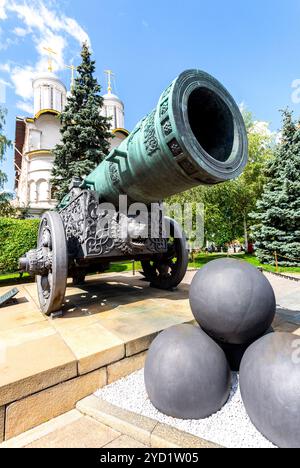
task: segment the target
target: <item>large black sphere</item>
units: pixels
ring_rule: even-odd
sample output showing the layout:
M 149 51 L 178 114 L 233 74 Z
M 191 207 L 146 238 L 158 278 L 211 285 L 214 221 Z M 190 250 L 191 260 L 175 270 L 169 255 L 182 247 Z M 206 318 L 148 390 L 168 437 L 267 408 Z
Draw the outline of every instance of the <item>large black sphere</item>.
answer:
M 240 387 L 244 404 L 250 418 L 258 430 L 273 443 L 281 448 L 300 448 L 300 348 L 299 337 L 286 333 L 272 333 L 255 342 L 246 352 L 242 361 L 240 371 Z
M 210 262 L 195 275 L 190 290 L 190 303 L 194 316 L 202 328 L 213 338 L 222 342 L 233 344 L 246 344 L 260 336 L 271 326 L 275 315 L 276 307 L 275 295 L 271 285 L 264 275 L 254 267 L 245 262 L 229 259 L 221 259 Z
M 215 340 L 218 345 L 222 348 L 224 352 L 230 367 L 233 372 L 239 372 L 241 363 L 244 355 L 247 349 L 257 340 L 253 340 L 249 343 L 239 345 L 235 344 L 226 343 L 219 341 Z M 274 330 L 271 326 L 264 335 L 274 333 Z
M 180 325 L 168 329 L 157 337 L 152 344 L 148 353 L 145 366 L 145 383 L 147 392 L 152 403 L 157 409 L 166 415 L 181 419 L 203 419 L 217 412 L 226 402 L 230 394 L 231 382 L 231 373 L 224 353 L 220 347 L 198 327 L 190 325 Z

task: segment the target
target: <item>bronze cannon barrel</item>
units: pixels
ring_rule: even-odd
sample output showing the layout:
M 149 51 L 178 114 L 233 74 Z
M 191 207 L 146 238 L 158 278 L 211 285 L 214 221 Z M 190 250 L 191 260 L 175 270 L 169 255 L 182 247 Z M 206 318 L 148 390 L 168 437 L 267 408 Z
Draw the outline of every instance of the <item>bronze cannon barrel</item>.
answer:
M 207 73 L 197 70 L 187 70 L 179 75 L 163 93 L 160 98 L 157 107 L 147 116 L 140 121 L 129 136 L 118 148 L 113 150 L 103 162 L 86 178 L 84 186 L 93 189 L 99 193 L 101 199 L 118 205 L 119 194 L 126 194 L 130 202 L 153 203 L 202 184 L 216 184 L 238 177 L 247 163 L 248 148 L 246 131 L 243 118 L 239 109 L 233 98 L 220 82 Z

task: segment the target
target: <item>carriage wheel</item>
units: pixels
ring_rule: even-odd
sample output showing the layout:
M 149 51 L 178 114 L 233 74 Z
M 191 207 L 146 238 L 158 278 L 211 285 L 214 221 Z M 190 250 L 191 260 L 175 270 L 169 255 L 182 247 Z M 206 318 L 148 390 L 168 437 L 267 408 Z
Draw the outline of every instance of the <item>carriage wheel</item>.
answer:
M 165 290 L 171 289 L 177 287 L 182 281 L 186 273 L 188 266 L 188 259 L 189 251 L 187 247 L 187 241 L 185 236 L 178 223 L 172 219 L 166 218 L 166 222 L 170 224 L 170 237 L 168 243 L 168 252 L 158 259 L 142 261 L 143 273 L 147 281 L 150 281 L 152 287 Z
M 49 259 L 49 266 L 42 276 L 37 276 L 36 278 L 40 307 L 43 313 L 47 315 L 61 310 L 64 300 L 67 282 L 68 268 L 68 263 L 67 246 L 65 232 L 62 220 L 59 214 L 55 212 L 48 212 L 43 215 L 40 225 L 38 237 L 38 248 L 43 248 L 46 252 Z

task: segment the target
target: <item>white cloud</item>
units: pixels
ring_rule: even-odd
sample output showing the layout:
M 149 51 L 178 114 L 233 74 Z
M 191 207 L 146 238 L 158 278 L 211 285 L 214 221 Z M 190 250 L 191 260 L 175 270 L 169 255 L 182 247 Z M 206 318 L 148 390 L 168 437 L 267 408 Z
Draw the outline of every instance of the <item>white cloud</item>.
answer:
M 38 0 L 33 0 L 29 3 L 17 1 L 10 1 L 8 7 L 9 11 L 16 13 L 19 19 L 22 20 L 29 30 L 37 30 L 41 32 L 47 34 L 49 31 L 58 33 L 61 32 L 65 32 L 79 42 L 80 46 L 85 40 L 90 46 L 90 40 L 88 35 L 75 19 L 60 14 L 58 15 L 56 11 L 47 7 L 44 3 Z
M 7 86 L 5 87 L 9 87 L 12 88 L 12 84 L 4 79 L 0 77 L 0 82 L 1 84 Z
M 87 42 L 89 46 L 91 46 L 91 42 L 89 37 L 88 35 L 74 19 L 70 18 L 65 18 L 65 23 L 64 27 L 65 31 L 71 35 L 72 36 L 81 44 L 85 42 Z
M 250 130 L 250 133 L 254 134 L 258 134 L 265 137 L 270 137 L 272 136 L 272 132 L 270 129 L 269 122 L 261 121 L 255 121 L 253 124 L 253 125 Z
M 25 112 L 25 113 L 29 115 L 33 115 L 34 110 L 33 109 L 33 105 L 31 103 L 27 103 L 22 101 L 20 101 L 16 103 L 16 107 L 21 110 Z
M 8 73 L 10 72 L 11 68 L 9 63 L 2 63 L 4 64 L 0 64 L 0 71 L 2 71 Z
M 17 95 L 25 99 L 31 99 L 32 95 L 32 80 L 36 73 L 34 68 L 30 66 L 27 66 L 22 68 L 18 67 L 14 67 L 11 72 L 11 79 L 14 86 L 16 95 Z
M 23 28 L 19 27 L 16 27 L 13 31 L 14 34 L 20 37 L 23 37 L 30 33 L 30 30 L 28 29 Z
M 0 0 L 0 20 L 3 20 L 7 18 L 6 12 L 6 8 L 7 0 Z
M 239 107 L 241 113 L 242 113 L 248 110 L 247 107 L 246 103 L 243 101 L 239 104 Z
M 15 93 L 24 100 L 24 104 L 23 109 L 29 109 L 29 100 L 32 99 L 32 80 L 36 74 L 48 70 L 48 53 L 44 50 L 45 47 L 53 49 L 56 53 L 53 57 L 53 71 L 57 72 L 65 68 L 65 63 L 70 61 L 70 57 L 66 58 L 65 53 L 69 50 L 70 40 L 74 40 L 81 46 L 85 41 L 90 45 L 90 40 L 88 35 L 75 19 L 61 14 L 61 8 L 56 1 L 51 0 L 47 1 L 37 0 L 0 0 L 0 19 L 6 19 L 7 15 L 15 15 L 21 24 L 16 26 L 13 31 L 15 39 L 30 35 L 35 47 L 38 56 L 34 64 L 21 66 L 21 64 L 15 65 L 10 65 L 6 64 L 0 65 L 0 71 L 10 73 L 10 77 L 15 89 Z M 11 38 L 9 43 L 4 43 L 9 45 L 13 42 Z
M 45 48 L 51 48 L 56 53 L 53 57 L 53 71 L 58 71 L 64 69 L 64 51 L 66 47 L 67 43 L 64 37 L 55 34 L 49 30 L 44 37 L 41 38 L 36 44 L 36 48 L 40 56 L 40 58 L 35 67 L 37 71 L 42 70 L 47 70 L 48 66 L 48 54 Z
M 270 124 L 269 122 L 261 121 L 254 121 L 253 125 L 250 130 L 249 132 L 252 134 L 256 134 L 261 136 L 267 139 L 269 143 L 269 144 L 274 145 L 280 144 L 280 143 L 282 139 L 282 133 L 280 132 L 272 131 L 270 128 Z

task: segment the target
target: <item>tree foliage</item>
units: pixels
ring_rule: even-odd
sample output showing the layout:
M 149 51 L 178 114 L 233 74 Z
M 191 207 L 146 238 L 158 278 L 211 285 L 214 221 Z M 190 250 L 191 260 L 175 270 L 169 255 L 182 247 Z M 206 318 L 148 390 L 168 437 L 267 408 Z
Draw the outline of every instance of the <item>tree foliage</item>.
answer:
M 30 250 L 36 248 L 38 229 L 40 221 L 39 219 L 34 219 L 20 220 L 16 219 L 0 218 L 0 274 L 15 272 L 18 270 L 18 262 L 20 257 Z
M 52 175 L 52 185 L 57 189 L 56 196 L 59 202 L 68 193 L 71 180 L 76 176 L 83 177 L 89 174 L 101 161 L 109 151 L 110 125 L 109 119 L 101 115 L 100 112 L 103 105 L 103 99 L 100 94 L 101 88 L 94 77 L 95 67 L 95 62 L 91 58 L 91 54 L 87 44 L 84 44 L 81 51 L 82 62 L 78 69 L 77 77 L 70 95 L 67 100 L 66 107 L 60 116 L 61 126 L 61 143 L 57 145 L 54 151 L 55 160 Z
M 266 172 L 267 182 L 263 190 L 262 195 L 257 204 L 257 209 L 252 215 L 256 223 L 253 227 L 253 233 L 256 243 L 258 257 L 264 263 L 274 263 L 274 252 L 278 252 L 279 264 L 283 266 L 300 266 L 300 260 L 300 121 L 296 122 L 293 119 L 293 114 L 287 110 L 283 112 L 283 121 L 282 140 L 276 149 L 274 158 L 267 163 Z

